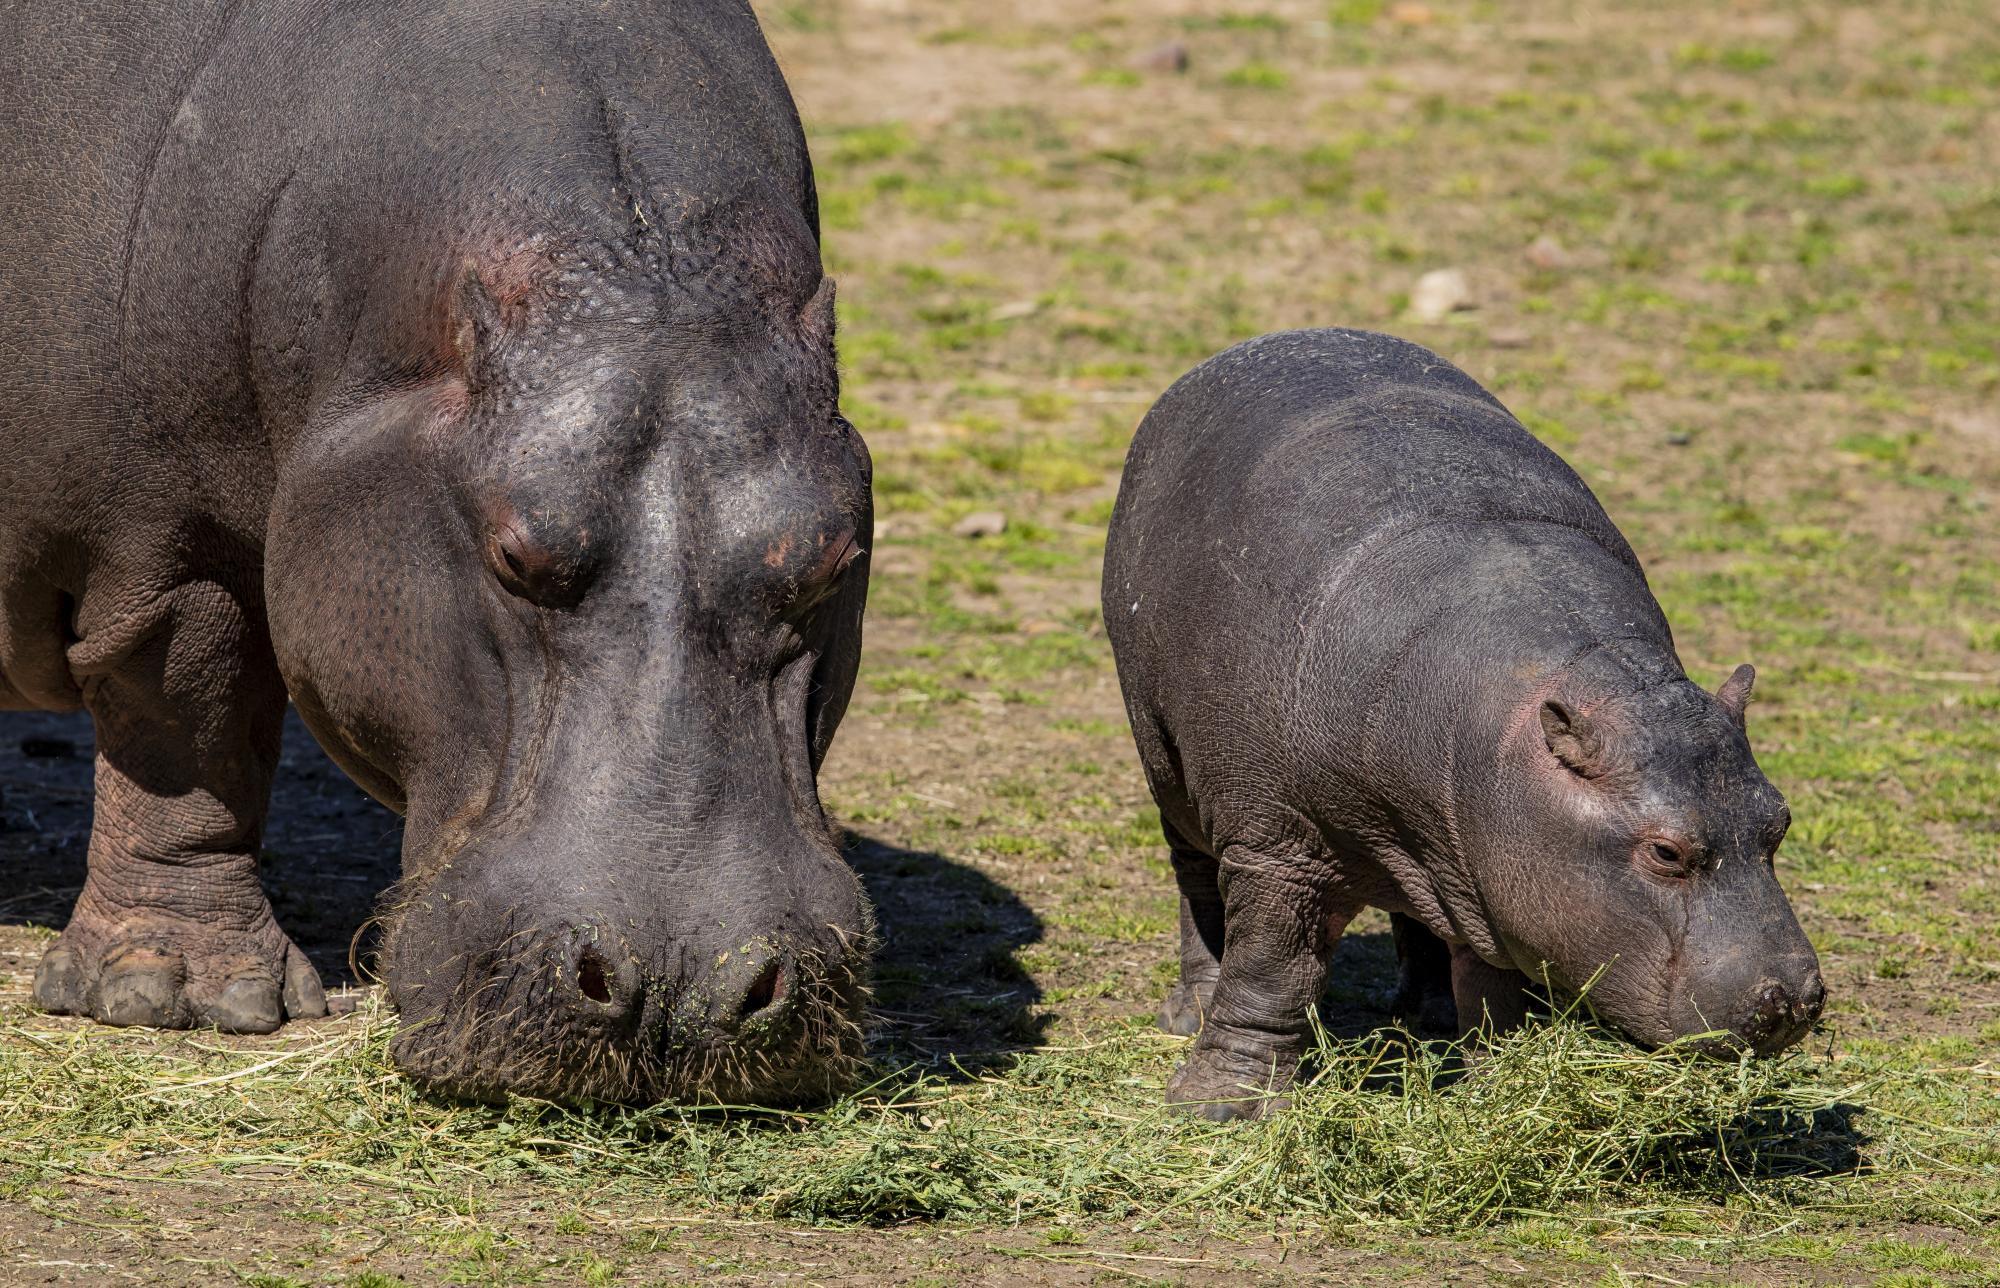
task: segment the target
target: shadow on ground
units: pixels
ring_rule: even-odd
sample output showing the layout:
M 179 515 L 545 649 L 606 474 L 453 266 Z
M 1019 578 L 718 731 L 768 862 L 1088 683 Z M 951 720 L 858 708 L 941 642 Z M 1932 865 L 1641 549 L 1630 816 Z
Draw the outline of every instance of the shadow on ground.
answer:
M 1021 949 L 1042 939 L 1042 921 L 1013 893 L 974 868 L 932 852 L 903 849 L 866 836 L 848 834 L 847 853 L 875 906 L 882 945 L 873 968 L 877 1054 L 894 1061 L 911 1061 L 942 1074 L 990 1069 L 1043 1042 L 1054 1017 L 1037 1011 L 1043 994 L 1017 957 Z

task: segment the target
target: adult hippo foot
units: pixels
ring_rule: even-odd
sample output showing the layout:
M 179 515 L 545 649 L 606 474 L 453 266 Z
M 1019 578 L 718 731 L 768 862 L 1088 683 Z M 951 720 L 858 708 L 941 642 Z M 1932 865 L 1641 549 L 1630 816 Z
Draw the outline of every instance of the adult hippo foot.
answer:
M 1210 1007 L 1216 982 L 1212 978 L 1205 981 L 1180 981 L 1168 994 L 1162 1005 L 1159 1017 L 1159 1027 L 1164 1031 L 1175 1036 L 1192 1037 L 1199 1035 Z
M 1260 1059 L 1224 1048 L 1197 1046 L 1168 1082 L 1166 1097 L 1169 1106 L 1217 1122 L 1258 1120 L 1281 1112 L 1292 1105 L 1288 1092 L 1297 1066 L 1272 1053 Z
M 238 931 L 149 911 L 116 919 L 79 910 L 63 933 L 41 958 L 33 985 L 34 1001 L 48 1012 L 89 1017 L 107 1025 L 170 1028 L 212 1027 L 230 1033 L 260 1034 L 275 1031 L 286 1019 L 315 1018 L 328 1013 L 324 991 L 314 968 L 265 910 L 260 922 Z

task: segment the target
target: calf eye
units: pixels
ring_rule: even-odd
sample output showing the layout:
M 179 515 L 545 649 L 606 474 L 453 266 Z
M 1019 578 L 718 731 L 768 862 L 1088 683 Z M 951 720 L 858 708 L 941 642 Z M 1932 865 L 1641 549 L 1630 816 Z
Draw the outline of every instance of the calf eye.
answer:
M 1687 848 L 1671 840 L 1653 839 L 1641 843 L 1638 854 L 1639 861 L 1655 875 L 1672 879 L 1685 879 L 1693 867 L 1693 857 Z

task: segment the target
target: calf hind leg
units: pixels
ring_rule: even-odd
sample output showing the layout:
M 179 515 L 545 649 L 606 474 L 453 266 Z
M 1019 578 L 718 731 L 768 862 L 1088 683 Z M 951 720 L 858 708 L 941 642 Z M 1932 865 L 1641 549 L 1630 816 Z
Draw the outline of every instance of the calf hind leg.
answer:
M 1399 961 L 1399 984 L 1391 1006 L 1391 1014 L 1419 1034 L 1456 1037 L 1458 1030 L 1453 978 L 1451 948 L 1414 918 L 1395 912 L 1390 916 L 1393 941 Z
M 1178 980 L 1163 1003 L 1158 1023 L 1166 1032 L 1181 1036 L 1193 1036 L 1200 1031 L 1219 977 L 1224 940 L 1224 912 L 1217 859 L 1186 844 L 1170 826 L 1165 830 L 1171 851 L 1171 861 L 1180 893 L 1180 971 Z

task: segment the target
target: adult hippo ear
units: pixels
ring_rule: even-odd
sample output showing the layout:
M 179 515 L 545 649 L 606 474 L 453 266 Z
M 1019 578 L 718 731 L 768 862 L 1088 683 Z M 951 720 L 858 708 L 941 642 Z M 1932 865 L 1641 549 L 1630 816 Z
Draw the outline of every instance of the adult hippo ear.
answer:
M 1548 749 L 1560 762 L 1577 775 L 1586 779 L 1600 777 L 1605 769 L 1602 737 L 1591 719 L 1576 712 L 1561 701 L 1550 699 L 1540 709 L 1540 719 Z
M 815 658 L 806 697 L 808 739 L 812 769 L 816 775 L 845 711 L 858 672 L 862 648 L 864 610 L 868 592 L 870 553 L 874 545 L 872 499 L 872 457 L 858 430 L 838 410 L 837 367 L 830 363 L 805 377 L 809 398 L 830 410 L 819 433 L 838 437 L 859 470 L 856 490 L 842 498 L 857 522 L 847 534 L 821 534 L 820 555 L 798 593 L 811 618 L 807 632 Z M 836 335 L 836 285 L 826 276 L 797 315 L 801 353 L 834 352 Z M 819 380 L 834 382 L 819 388 Z
M 1739 666 L 1719 688 L 1716 695 L 1718 700 L 1729 713 L 1740 731 L 1746 729 L 1746 710 L 1751 697 L 1756 675 L 1754 667 L 1748 663 Z
M 444 292 L 446 308 L 445 365 L 462 380 L 467 394 L 476 395 L 502 378 L 506 366 L 504 350 L 509 336 L 526 322 L 529 313 L 543 293 L 549 263 L 536 242 L 530 240 L 505 251 L 492 253 L 483 261 L 468 255 L 459 265 L 455 284 Z

